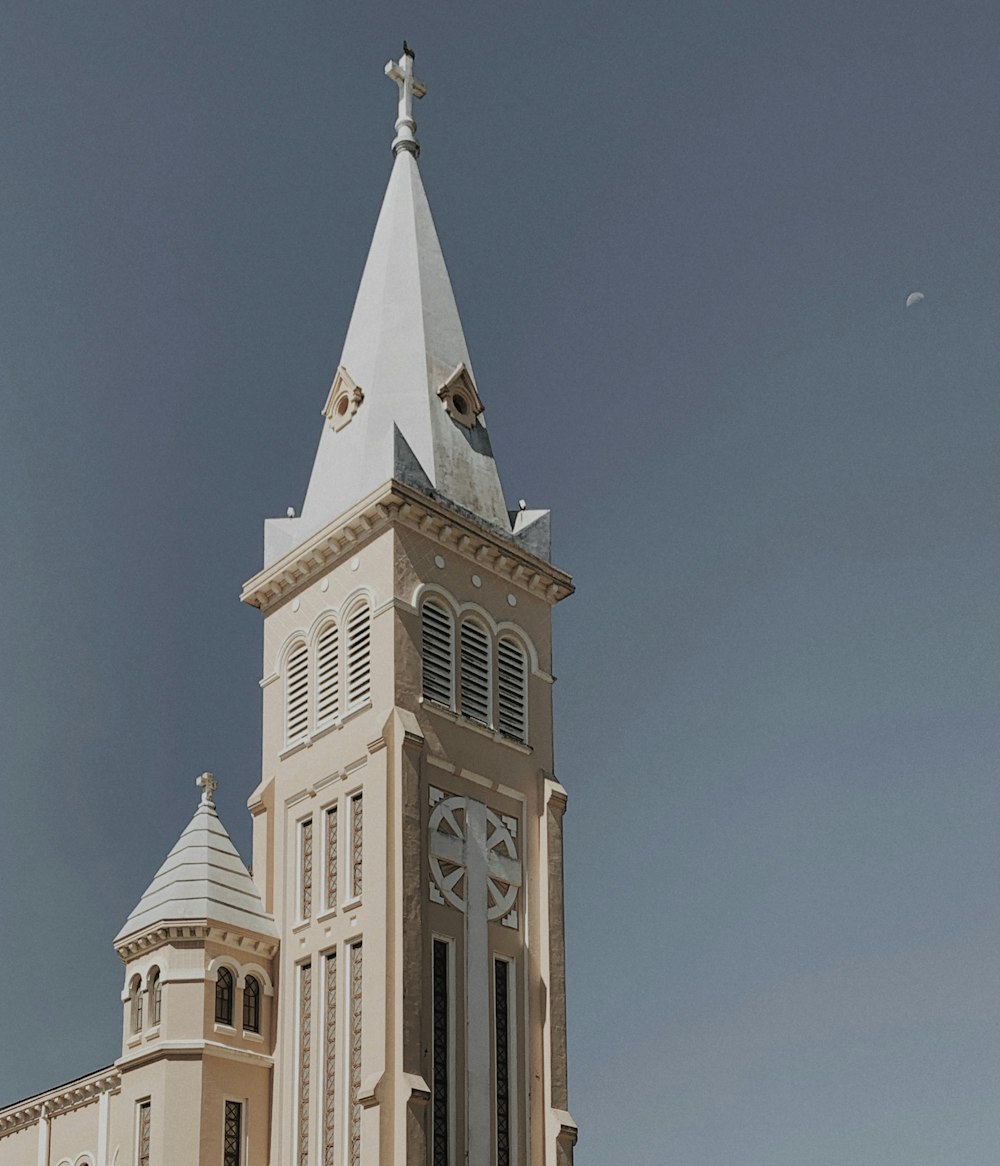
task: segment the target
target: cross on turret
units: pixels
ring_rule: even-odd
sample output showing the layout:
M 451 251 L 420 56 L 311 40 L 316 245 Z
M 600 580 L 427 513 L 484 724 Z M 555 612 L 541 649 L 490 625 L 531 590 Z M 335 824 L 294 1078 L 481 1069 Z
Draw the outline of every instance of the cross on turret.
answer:
M 398 62 L 390 60 L 385 67 L 385 74 L 399 85 L 399 99 L 398 116 L 395 124 L 396 136 L 391 144 L 394 157 L 401 149 L 419 156 L 420 148 L 415 135 L 416 123 L 413 117 L 413 98 L 423 98 L 426 92 L 424 84 L 416 78 L 413 72 L 414 54 L 404 40 L 403 53 Z
M 214 807 L 214 793 L 219 785 L 213 774 L 209 772 L 204 772 L 196 780 L 196 785 L 202 789 L 201 805 Z

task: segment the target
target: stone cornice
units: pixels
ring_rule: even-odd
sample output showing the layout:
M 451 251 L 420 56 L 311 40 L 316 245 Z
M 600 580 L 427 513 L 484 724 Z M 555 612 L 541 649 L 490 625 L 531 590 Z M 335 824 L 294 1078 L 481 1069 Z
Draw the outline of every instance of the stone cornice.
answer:
M 0 1137 L 35 1123 L 42 1118 L 50 1117 L 76 1109 L 95 1101 L 104 1093 L 117 1092 L 121 1084 L 121 1072 L 111 1065 L 86 1076 L 0 1109 Z
M 202 943 L 211 940 L 241 951 L 249 951 L 268 959 L 276 954 L 279 944 L 277 940 L 247 933 L 203 920 L 194 920 L 186 922 L 166 922 L 128 936 L 116 944 L 116 951 L 123 962 L 127 963 L 138 956 L 169 943 L 181 941 Z
M 250 579 L 244 586 L 240 600 L 263 611 L 354 551 L 379 530 L 398 524 L 414 529 L 446 548 L 494 572 L 554 605 L 574 591 L 570 577 L 496 530 L 396 480 L 390 480 L 359 502 L 354 508 L 322 528 L 289 553 Z

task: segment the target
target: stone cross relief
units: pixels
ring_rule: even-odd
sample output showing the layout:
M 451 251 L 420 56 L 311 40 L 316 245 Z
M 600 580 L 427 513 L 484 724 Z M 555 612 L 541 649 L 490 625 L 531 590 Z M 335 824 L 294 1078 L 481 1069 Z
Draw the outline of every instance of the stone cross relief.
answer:
M 431 873 L 430 896 L 436 902 L 447 904 L 463 913 L 465 924 L 466 1045 L 468 1166 L 488 1166 L 490 1159 L 491 1100 L 490 1057 L 490 986 L 492 973 L 488 929 L 489 922 L 499 920 L 503 926 L 518 928 L 517 897 L 524 877 L 516 846 L 518 819 L 496 813 L 476 798 L 450 795 L 430 787 L 429 854 Z

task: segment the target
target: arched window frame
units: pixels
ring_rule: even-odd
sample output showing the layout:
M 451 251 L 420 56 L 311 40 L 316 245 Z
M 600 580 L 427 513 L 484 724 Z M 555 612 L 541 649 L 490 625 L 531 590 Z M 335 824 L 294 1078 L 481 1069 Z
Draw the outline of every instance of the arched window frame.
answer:
M 310 706 L 310 655 L 308 645 L 304 637 L 298 636 L 287 648 L 283 659 L 285 747 L 299 743 L 308 737 L 311 711 Z
M 343 620 L 344 657 L 345 663 L 344 703 L 345 713 L 352 712 L 370 702 L 371 694 L 372 605 L 367 596 L 363 596 L 348 604 Z
M 500 733 L 522 743 L 527 743 L 529 728 L 529 693 L 530 657 L 522 638 L 505 629 L 496 636 L 496 728 Z M 516 653 L 520 666 L 520 676 L 516 684 L 512 672 L 511 650 Z
M 421 641 L 421 691 L 424 699 L 431 700 L 452 710 L 456 709 L 456 620 L 451 606 L 437 593 L 430 593 L 424 597 L 420 605 Z M 428 659 L 434 659 L 434 668 L 428 668 Z
M 463 716 L 476 723 L 489 727 L 493 727 L 495 682 L 494 675 L 494 657 L 492 628 L 476 615 L 466 615 L 459 621 L 457 658 L 458 662 L 456 682 L 458 712 Z
M 243 1015 L 243 1031 L 254 1034 L 261 1034 L 261 1008 L 262 988 L 259 980 L 254 975 L 247 975 L 244 980 L 242 1009 Z
M 215 999 L 215 1023 L 228 1026 L 233 1026 L 235 977 L 233 971 L 227 965 L 222 965 L 217 969 L 216 976 Z
M 129 994 L 130 1008 L 130 1025 L 132 1034 L 142 1032 L 143 1022 L 143 1002 L 142 979 L 137 973 L 130 982 Z
M 147 993 L 149 1000 L 149 1019 L 151 1027 L 158 1027 L 161 1021 L 162 1005 L 162 980 L 159 966 L 154 966 L 147 975 Z

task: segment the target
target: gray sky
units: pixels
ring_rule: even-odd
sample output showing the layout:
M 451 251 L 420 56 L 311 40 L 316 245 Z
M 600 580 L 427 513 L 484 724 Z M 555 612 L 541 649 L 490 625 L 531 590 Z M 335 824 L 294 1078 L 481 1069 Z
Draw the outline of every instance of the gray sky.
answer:
M 195 774 L 215 770 L 224 822 L 249 858 L 248 794 L 259 778 L 260 616 L 237 602 L 240 584 L 260 566 L 262 518 L 300 505 L 358 279 L 389 169 L 395 90 L 380 72 L 406 35 L 430 94 L 419 106 L 422 173 L 448 259 L 508 498 L 555 510 L 555 557 L 579 588 L 556 613 L 558 775 L 570 792 L 567 868 L 572 1110 L 582 1129 L 577 1164 L 720 1166 L 993 1166 L 1000 1142 L 996 684 L 998 7 L 982 2 L 732 2 L 373 5 L 6 0 L 0 49 L 0 537 L 6 567 L 0 637 L 0 1101 L 12 1100 L 112 1061 L 119 1051 L 121 970 L 110 941 L 196 806 Z

